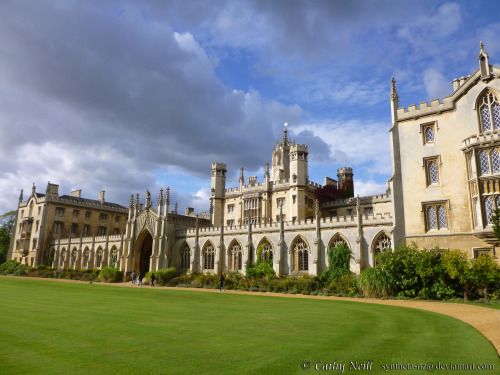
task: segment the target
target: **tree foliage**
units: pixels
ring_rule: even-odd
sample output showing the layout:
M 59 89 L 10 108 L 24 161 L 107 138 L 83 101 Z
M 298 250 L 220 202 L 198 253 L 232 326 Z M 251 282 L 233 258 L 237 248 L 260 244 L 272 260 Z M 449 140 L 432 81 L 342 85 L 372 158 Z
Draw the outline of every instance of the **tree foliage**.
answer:
M 11 236 L 14 226 L 16 211 L 10 211 L 0 216 L 0 264 L 4 263 L 6 260 L 10 244 L 10 240 Z

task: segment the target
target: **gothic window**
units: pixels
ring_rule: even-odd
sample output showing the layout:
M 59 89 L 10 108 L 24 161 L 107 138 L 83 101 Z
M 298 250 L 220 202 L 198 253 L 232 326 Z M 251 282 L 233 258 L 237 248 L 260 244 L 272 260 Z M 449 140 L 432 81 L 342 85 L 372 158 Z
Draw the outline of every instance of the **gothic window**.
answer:
M 490 174 L 490 170 L 489 159 L 488 155 L 486 151 L 482 151 L 480 154 L 480 163 L 481 175 L 485 175 Z
M 215 256 L 215 251 L 213 245 L 210 243 L 206 245 L 206 246 L 203 253 L 204 257 L 204 269 L 209 270 L 214 270 Z
M 60 261 L 60 267 L 63 268 L 65 264 L 65 260 L 67 256 L 67 253 L 65 249 L 64 248 L 61 252 Z
M 485 212 L 486 216 L 487 225 L 491 225 L 492 223 L 492 218 L 494 214 L 494 205 L 492 197 L 487 197 L 484 201 Z
M 387 249 L 391 249 L 391 238 L 385 233 L 383 233 L 377 237 L 373 244 L 373 248 L 374 266 L 376 265 L 375 258 L 376 255 Z
M 85 220 L 90 220 L 91 214 L 91 212 L 90 211 L 86 211 L 85 214 Z
M 308 247 L 304 240 L 301 238 L 296 241 L 293 247 L 294 261 L 294 271 L 308 271 Z
M 434 206 L 430 206 L 432 207 L 428 207 L 427 212 L 428 228 L 429 230 L 436 229 L 437 229 L 436 210 Z
M 435 141 L 435 123 L 425 125 L 421 125 L 421 130 L 423 134 L 423 141 L 424 145 L 427 144 L 436 142 Z
M 482 129 L 484 132 L 494 130 L 500 128 L 500 107 L 499 102 L 495 95 L 490 92 L 483 96 L 479 109 L 481 120 L 482 125 Z
M 76 263 L 77 257 L 77 252 L 76 248 L 74 248 L 71 254 L 71 264 L 73 267 Z
M 114 246 L 111 251 L 110 262 L 111 260 L 111 266 L 115 266 L 116 268 L 116 264 L 118 259 L 118 251 Z
M 429 184 L 437 184 L 438 182 L 438 172 L 437 165 L 435 161 L 430 161 L 428 165 L 428 174 Z
M 228 208 L 228 213 L 234 213 L 234 204 L 231 204 L 227 206 Z
M 59 217 L 62 217 L 64 214 L 64 208 L 58 207 L 56 207 L 55 211 L 55 215 Z
M 341 244 L 345 245 L 348 247 L 349 247 L 346 240 L 339 234 L 336 234 L 330 242 L 330 244 L 327 250 L 327 251 L 332 248 L 334 248 Z
M 480 224 L 481 212 L 480 208 L 479 199 L 476 198 L 474 204 L 475 202 L 476 214 L 476 226 L 479 226 Z
M 442 229 L 447 228 L 446 212 L 445 208 L 441 205 L 440 204 L 437 208 L 437 212 L 438 224 L 439 229 Z
M 99 220 L 102 222 L 105 222 L 107 219 L 107 214 L 102 214 L 102 212 L 99 216 Z
M 83 236 L 88 236 L 89 234 L 89 225 L 84 225 L 83 230 Z
M 75 223 L 74 222 L 71 226 L 71 234 L 74 235 L 76 234 L 77 230 L 77 224 Z
M 495 148 L 491 153 L 490 155 L 491 159 L 492 172 L 495 173 L 500 173 L 500 155 L 499 153 Z
M 188 245 L 186 244 L 185 243 L 181 250 L 181 269 L 186 270 L 190 269 L 190 249 Z
M 98 230 L 98 234 L 99 236 L 106 235 L 107 229 L 106 231 L 106 227 L 102 226 L 99 226 Z
M 102 250 L 98 250 L 97 252 L 96 259 L 96 268 L 98 268 L 100 269 L 102 265 L 103 256 L 103 252 Z
M 471 152 L 470 158 L 470 162 L 471 178 L 475 178 L 476 176 L 476 166 L 474 158 L 474 156 Z
M 374 214 L 374 211 L 372 207 L 367 207 L 369 208 L 365 208 L 365 216 L 368 220 L 368 217 Z
M 89 257 L 89 252 L 88 248 L 86 248 L 83 255 L 83 267 L 86 268 L 88 267 Z
M 229 251 L 229 269 L 233 271 L 234 270 L 241 270 L 242 268 L 242 252 L 239 243 L 235 242 L 230 246 Z
M 273 259 L 273 249 L 270 243 L 266 241 L 261 244 L 261 257 L 260 261 L 272 261 Z
M 79 210 L 73 210 L 73 218 L 77 218 L 79 214 Z

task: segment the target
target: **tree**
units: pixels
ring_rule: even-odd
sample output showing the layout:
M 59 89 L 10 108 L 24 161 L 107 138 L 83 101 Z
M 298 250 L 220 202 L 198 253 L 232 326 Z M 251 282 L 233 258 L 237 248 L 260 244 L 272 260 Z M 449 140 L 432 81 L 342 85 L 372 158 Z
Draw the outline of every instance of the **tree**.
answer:
M 342 198 L 341 193 L 337 188 L 335 185 L 325 185 L 325 186 L 317 188 L 315 192 L 317 200 L 321 203 L 327 202 Z
M 10 242 L 11 235 L 14 227 L 15 222 L 16 211 L 10 211 L 0 216 L 0 265 L 7 261 L 7 255 L 9 250 Z
M 332 248 L 328 251 L 329 265 L 328 269 L 324 273 L 326 277 L 328 283 L 341 279 L 345 275 L 351 274 L 350 267 L 350 261 L 352 257 L 352 252 L 347 245 L 340 243 L 337 246 Z
M 494 214 L 491 219 L 493 227 L 493 232 L 494 234 L 497 239 L 500 239 L 500 209 L 496 209 L 494 212 Z

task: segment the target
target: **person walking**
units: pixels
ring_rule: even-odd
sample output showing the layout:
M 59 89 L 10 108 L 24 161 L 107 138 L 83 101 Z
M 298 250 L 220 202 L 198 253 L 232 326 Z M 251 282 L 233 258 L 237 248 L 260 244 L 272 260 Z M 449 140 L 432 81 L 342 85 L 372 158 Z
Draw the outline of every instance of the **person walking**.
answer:
M 131 278 L 132 284 L 135 285 L 136 280 L 136 276 L 135 271 L 136 270 L 132 271 Z
M 223 274 L 221 274 L 219 280 L 219 291 L 220 293 L 221 289 L 225 291 L 225 289 L 223 285 L 224 281 L 224 279 L 225 279 Z
M 151 275 L 151 287 L 154 287 L 155 278 L 155 274 L 153 272 Z
M 137 286 L 140 287 L 142 286 L 142 282 L 143 276 L 142 272 L 139 272 L 138 278 L 137 281 Z

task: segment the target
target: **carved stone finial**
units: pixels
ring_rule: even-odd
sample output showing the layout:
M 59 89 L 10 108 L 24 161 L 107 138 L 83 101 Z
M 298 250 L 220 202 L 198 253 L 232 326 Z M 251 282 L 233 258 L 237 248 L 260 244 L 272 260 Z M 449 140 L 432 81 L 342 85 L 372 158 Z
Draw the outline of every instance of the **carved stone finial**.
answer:
M 287 129 L 288 123 L 286 122 L 284 124 L 284 128 L 283 143 L 285 146 L 288 142 L 287 133 Z
M 20 194 L 19 199 L 19 203 L 21 203 L 23 199 L 23 190 L 22 188 Z
M 133 199 L 134 201 L 133 197 L 134 198 L 133 194 L 131 194 L 130 199 L 129 205 L 132 207 L 133 205 Z
M 315 204 L 315 210 L 316 216 L 319 216 L 320 208 L 319 201 L 320 200 L 316 199 Z
M 482 41 L 480 41 L 480 51 L 481 53 L 485 53 L 484 48 L 484 43 L 483 45 Z
M 136 196 L 136 205 L 138 208 L 139 204 L 139 193 L 137 193 Z
M 240 182 L 244 183 L 242 182 L 244 182 L 244 177 L 243 172 L 244 168 L 242 166 L 240 169 L 240 180 L 239 178 Z
M 269 162 L 266 161 L 265 176 L 264 174 L 265 179 L 266 177 L 268 178 L 270 177 L 269 166 Z
M 399 100 L 396 88 L 396 81 L 393 76 L 391 80 L 391 100 L 393 101 L 397 101 Z
M 177 214 L 178 212 L 178 204 L 176 201 L 175 206 L 175 208 L 174 213 Z
M 170 189 L 168 186 L 166 189 L 165 197 L 165 201 L 167 205 L 168 207 L 170 203 Z

